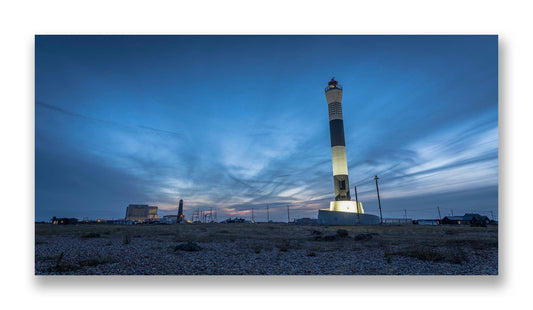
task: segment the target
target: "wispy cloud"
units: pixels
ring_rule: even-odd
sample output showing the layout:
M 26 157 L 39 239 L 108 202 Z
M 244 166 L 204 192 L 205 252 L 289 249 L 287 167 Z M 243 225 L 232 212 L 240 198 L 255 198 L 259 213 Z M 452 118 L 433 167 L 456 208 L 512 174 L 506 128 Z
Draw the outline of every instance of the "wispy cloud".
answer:
M 186 208 L 217 208 L 220 216 L 248 216 L 251 208 L 262 210 L 269 204 L 274 219 L 285 220 L 288 205 L 296 216 L 316 216 L 316 210 L 327 207 L 333 196 L 331 157 L 326 101 L 323 96 L 324 82 L 334 73 L 346 85 L 343 106 L 350 184 L 357 184 L 359 198 L 372 211 L 376 203 L 374 175 L 379 175 L 382 200 L 398 203 L 387 208 L 394 211 L 410 201 L 417 204 L 450 195 L 450 201 L 465 197 L 454 192 L 470 189 L 494 188 L 498 179 L 497 94 L 497 37 L 375 37 L 371 36 L 293 37 L 205 37 L 183 36 L 159 38 L 111 37 L 76 37 L 75 43 L 67 37 L 49 36 L 36 41 L 36 210 L 39 215 L 50 209 L 66 211 L 80 199 L 77 216 L 97 214 L 96 210 L 110 210 L 105 216 L 121 217 L 127 203 L 149 203 L 159 205 L 163 212 L 174 212 L 178 199 L 185 199 Z M 331 62 L 330 44 L 338 46 L 335 62 Z M 96 49 L 110 53 L 86 53 Z M 150 44 L 141 44 L 137 40 L 149 40 Z M 103 80 L 101 70 L 109 73 Z
M 146 131 L 154 133 L 159 133 L 172 135 L 179 138 L 184 138 L 183 135 L 175 132 L 154 128 L 148 126 L 140 125 L 130 125 L 118 122 L 92 117 L 78 113 L 67 110 L 56 106 L 39 101 L 36 101 L 36 105 L 53 111 L 61 113 L 65 115 L 79 118 L 87 120 L 92 121 L 106 125 L 116 126 L 121 128 L 139 131 Z
M 210 157 L 209 153 L 177 140 L 149 133 L 167 133 L 163 131 L 151 129 L 144 133 L 129 130 L 140 126 L 125 126 L 110 122 L 112 129 L 106 129 L 109 146 L 89 153 L 110 169 L 119 169 L 142 182 L 143 187 L 153 189 L 147 197 L 150 203 L 159 205 L 162 211 L 174 212 L 177 199 L 185 199 L 189 208 L 218 208 L 221 216 L 245 216 L 251 208 L 261 209 L 270 204 L 273 212 L 290 205 L 301 213 L 310 216 L 318 209 L 327 207 L 332 195 L 330 155 L 319 132 L 304 133 L 297 130 L 298 124 L 282 129 L 278 128 L 262 129 L 261 138 L 257 137 L 259 129 L 222 138 L 213 152 L 222 152 L 220 157 Z M 350 172 L 352 183 L 357 182 L 359 198 L 364 203 L 375 199 L 374 174 L 379 174 L 383 199 L 403 198 L 442 193 L 497 184 L 497 128 L 490 120 L 490 115 L 483 115 L 477 118 L 449 126 L 413 142 L 393 152 L 389 151 L 372 159 L 359 162 L 350 160 Z M 49 110 L 91 121 L 95 119 L 48 105 Z M 309 152 L 301 152 L 302 147 Z

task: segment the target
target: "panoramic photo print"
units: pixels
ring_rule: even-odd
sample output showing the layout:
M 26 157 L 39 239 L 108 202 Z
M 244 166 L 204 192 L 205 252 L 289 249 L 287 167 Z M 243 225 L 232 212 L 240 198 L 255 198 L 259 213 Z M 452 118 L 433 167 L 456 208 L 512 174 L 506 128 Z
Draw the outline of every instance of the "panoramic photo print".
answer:
M 35 275 L 498 275 L 498 35 L 35 35 Z

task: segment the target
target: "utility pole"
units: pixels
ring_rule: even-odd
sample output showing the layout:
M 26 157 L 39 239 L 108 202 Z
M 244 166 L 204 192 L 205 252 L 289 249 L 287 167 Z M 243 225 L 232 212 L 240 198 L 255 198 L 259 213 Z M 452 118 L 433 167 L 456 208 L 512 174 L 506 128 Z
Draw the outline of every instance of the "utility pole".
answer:
M 357 191 L 357 188 L 355 184 L 354 183 L 354 188 L 356 203 L 356 208 L 357 220 L 357 224 L 360 224 L 360 221 L 359 206 Z
M 359 213 L 358 210 L 359 212 L 359 204 L 358 200 L 357 189 L 356 185 L 354 185 L 354 189 L 356 202 L 356 212 Z
M 377 192 L 378 202 L 380 213 L 380 224 L 383 224 L 382 213 L 381 205 L 380 200 L 379 191 L 378 182 L 377 180 L 379 179 L 376 174 L 374 178 L 374 180 L 375 180 Z
M 441 208 L 437 207 L 439 216 L 439 219 L 442 219 L 440 211 L 440 209 Z
M 267 223 L 269 223 L 270 222 L 269 217 L 269 207 L 267 204 Z
M 254 210 L 252 207 L 252 223 L 255 223 L 254 218 Z
M 288 216 L 288 223 L 290 223 L 290 209 L 289 211 L 290 207 L 288 204 L 287 208 Z
M 405 218 L 407 221 L 407 213 L 406 209 L 404 209 Z

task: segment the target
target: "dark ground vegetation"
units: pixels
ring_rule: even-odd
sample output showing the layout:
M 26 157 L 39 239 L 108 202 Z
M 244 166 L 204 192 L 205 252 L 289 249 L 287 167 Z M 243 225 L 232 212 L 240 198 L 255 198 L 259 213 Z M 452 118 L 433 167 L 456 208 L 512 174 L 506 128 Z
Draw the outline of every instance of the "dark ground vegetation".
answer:
M 322 226 L 301 226 L 279 223 L 259 224 L 215 224 L 127 225 L 89 224 L 65 225 L 35 224 L 35 254 L 36 274 L 419 274 L 416 268 L 422 268 L 421 274 L 497 274 L 498 226 L 479 227 L 459 226 Z M 172 266 L 159 266 L 165 262 L 171 263 L 179 254 L 181 259 L 187 259 L 195 273 L 191 269 Z M 194 264 L 202 265 L 210 256 L 214 256 L 210 266 L 196 270 Z M 491 264 L 487 271 L 479 271 L 479 264 Z M 262 261 L 250 267 L 245 266 L 250 259 Z M 156 266 L 150 266 L 151 261 L 158 262 Z M 288 271 L 284 259 L 292 269 Z

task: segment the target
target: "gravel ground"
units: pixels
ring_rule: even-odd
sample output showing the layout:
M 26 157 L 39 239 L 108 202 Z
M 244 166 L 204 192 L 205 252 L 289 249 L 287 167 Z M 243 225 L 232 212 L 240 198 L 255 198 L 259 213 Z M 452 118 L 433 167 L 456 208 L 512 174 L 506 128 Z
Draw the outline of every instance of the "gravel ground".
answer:
M 230 240 L 211 242 L 196 242 L 202 248 L 197 251 L 189 251 L 175 250 L 176 245 L 181 244 L 168 238 L 157 238 L 133 237 L 127 245 L 122 236 L 106 236 L 91 238 L 82 238 L 75 236 L 40 235 L 36 237 L 35 252 L 35 275 L 54 275 L 58 274 L 75 275 L 498 275 L 498 247 L 485 249 L 461 249 L 461 263 L 441 261 L 424 260 L 400 253 L 406 245 L 381 245 L 356 241 L 352 238 L 330 242 L 322 241 L 296 241 L 281 245 L 273 241 L 249 240 Z M 431 248 L 437 252 L 449 251 L 449 248 Z

